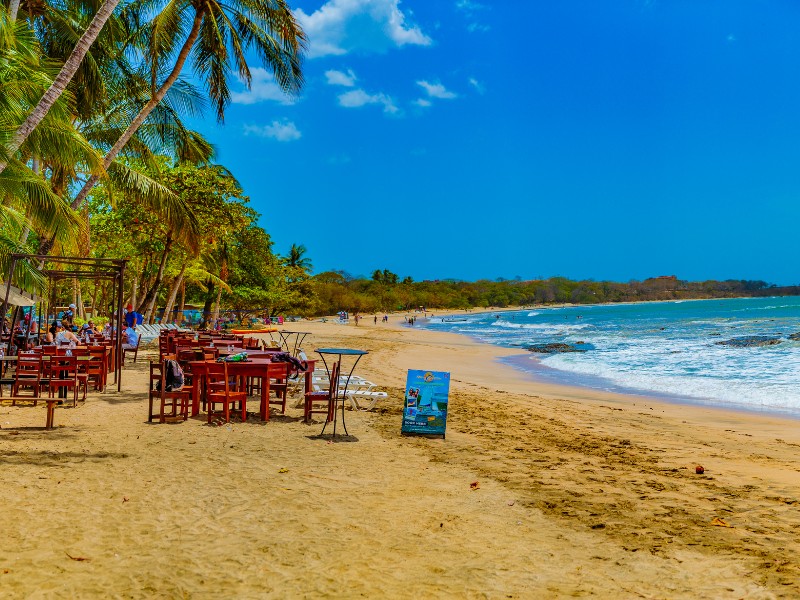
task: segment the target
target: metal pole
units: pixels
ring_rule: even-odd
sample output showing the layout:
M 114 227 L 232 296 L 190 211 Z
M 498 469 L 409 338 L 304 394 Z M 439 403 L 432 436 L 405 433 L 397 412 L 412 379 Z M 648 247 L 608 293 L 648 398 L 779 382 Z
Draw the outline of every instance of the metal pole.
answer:
M 1 333 L 5 322 L 5 316 L 8 306 L 8 301 L 10 294 L 10 288 L 12 284 L 13 275 L 15 271 L 17 259 L 16 257 L 12 257 L 10 270 L 8 276 L 6 292 L 2 306 L 2 310 L 0 313 L 0 331 Z M 9 337 L 8 354 L 11 355 L 11 345 L 13 334 L 13 330 L 9 330 Z
M 119 273 L 119 288 L 117 302 L 117 319 L 118 323 L 117 346 L 117 367 L 119 372 L 119 376 L 117 380 L 117 384 L 118 392 L 121 391 L 121 379 L 122 357 L 122 329 L 122 307 L 124 288 L 124 281 L 125 261 L 123 261 Z
M 113 343 L 114 339 L 113 337 L 114 331 L 116 325 L 114 308 L 116 305 L 117 283 L 116 276 L 111 279 L 112 293 L 110 312 L 109 318 L 111 342 Z M 114 372 L 114 383 L 117 384 L 117 362 L 115 356 L 114 363 L 111 365 Z

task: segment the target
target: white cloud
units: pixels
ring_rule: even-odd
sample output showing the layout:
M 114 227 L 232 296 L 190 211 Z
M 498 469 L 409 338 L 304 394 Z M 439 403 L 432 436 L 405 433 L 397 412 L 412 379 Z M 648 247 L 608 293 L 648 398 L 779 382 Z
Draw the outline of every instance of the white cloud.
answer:
M 481 94 L 485 93 L 485 86 L 475 78 L 470 78 L 469 77 L 468 82 L 477 92 Z
M 477 2 L 473 0 L 457 0 L 455 4 L 456 8 L 463 11 L 468 12 L 472 12 L 478 10 L 485 9 L 486 6 Z
M 426 99 L 421 98 L 416 100 L 413 103 L 418 106 L 423 107 L 428 107 L 432 106 L 432 102 Z
M 488 32 L 491 28 L 490 26 L 475 22 L 468 24 L 467 31 L 471 33 L 477 32 L 484 33 Z
M 325 72 L 328 85 L 335 85 L 347 87 L 354 87 L 357 78 L 356 77 L 352 70 L 348 70 L 346 73 L 338 70 L 329 70 Z
M 457 97 L 458 95 L 446 89 L 445 86 L 440 83 L 431 83 L 425 80 L 421 80 L 416 83 L 423 88 L 429 97 L 441 99 L 452 99 Z
M 262 68 L 258 67 L 251 70 L 251 89 L 238 92 L 232 92 L 231 99 L 233 103 L 246 105 L 258 103 L 265 101 L 274 101 L 284 105 L 291 105 L 296 103 L 297 98 L 286 94 L 281 89 L 275 81 L 273 75 Z
M 344 93 L 338 96 L 338 101 L 340 106 L 348 108 L 357 108 L 369 105 L 376 104 L 383 105 L 385 113 L 394 114 L 400 111 L 388 95 L 382 93 L 370 94 L 361 89 L 356 89 Z
M 309 38 L 308 57 L 313 58 L 329 55 L 342 55 L 354 51 L 367 52 L 383 52 L 390 48 L 403 46 L 407 44 L 427 46 L 433 42 L 418 26 L 407 23 L 406 16 L 400 8 L 400 0 L 328 0 L 321 8 L 308 15 L 299 7 L 294 13 Z
M 274 139 L 280 142 L 296 141 L 302 137 L 301 133 L 293 122 L 285 120 L 281 121 L 276 120 L 269 125 L 262 126 L 244 124 L 244 131 L 246 135 L 255 135 L 266 138 Z
M 465 14 L 466 18 L 472 21 L 467 25 L 467 29 L 470 33 L 479 32 L 485 33 L 492 29 L 487 25 L 476 20 L 476 14 L 480 11 L 488 10 L 489 6 L 480 3 L 473 0 L 457 0 L 455 4 L 456 9 Z

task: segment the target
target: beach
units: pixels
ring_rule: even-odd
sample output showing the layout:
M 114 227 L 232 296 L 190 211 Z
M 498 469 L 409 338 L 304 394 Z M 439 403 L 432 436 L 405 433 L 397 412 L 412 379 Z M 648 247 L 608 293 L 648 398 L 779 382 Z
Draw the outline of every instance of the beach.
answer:
M 334 442 L 319 437 L 322 423 L 303 424 L 301 411 L 291 399 L 285 416 L 273 411 L 271 420 L 208 427 L 204 413 L 181 424 L 147 424 L 147 359 L 157 355 L 153 347 L 140 350 L 138 363 L 125 366 L 122 392 L 91 393 L 84 406 L 56 409 L 56 430 L 45 432 L 43 405 L 12 407 L 6 395 L 0 405 L 0 500 L 5 516 L 0 535 L 0 595 L 13 598 L 110 597 L 256 597 L 529 598 L 562 597 L 647 598 L 792 598 L 800 596 L 800 430 L 793 420 L 539 383 L 497 360 L 520 352 L 474 342 L 464 336 L 404 327 L 402 316 L 391 316 L 389 324 L 288 323 L 286 329 L 310 332 L 304 346 L 311 359 L 314 348 L 329 346 L 370 350 L 356 371 L 390 393 L 372 412 L 346 412 L 349 438 Z M 449 370 L 451 382 L 447 436 L 444 440 L 399 435 L 406 369 Z

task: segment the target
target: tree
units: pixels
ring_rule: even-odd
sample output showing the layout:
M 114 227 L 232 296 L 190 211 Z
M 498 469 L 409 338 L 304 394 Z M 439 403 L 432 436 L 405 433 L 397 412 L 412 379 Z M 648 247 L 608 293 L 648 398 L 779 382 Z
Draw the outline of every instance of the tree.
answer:
M 251 73 L 244 54 L 249 50 L 253 50 L 272 71 L 279 86 L 288 93 L 296 93 L 302 86 L 301 62 L 305 43 L 305 36 L 285 0 L 232 0 L 226 3 L 214 0 L 198 3 L 191 0 L 169 0 L 160 13 L 140 33 L 143 49 L 147 56 L 151 78 L 151 97 L 105 156 L 102 166 L 107 169 L 177 80 L 191 54 L 198 79 L 206 83 L 209 95 L 216 108 L 218 121 L 223 121 L 225 108 L 230 101 L 228 78 L 232 75 L 231 62 L 246 85 L 250 87 Z M 73 207 L 78 208 L 100 178 L 94 174 L 85 184 L 72 203 Z M 180 47 L 171 70 L 159 85 L 164 60 Z M 182 37 L 190 21 L 188 35 Z
M 81 37 L 51 85 L 25 120 L 18 128 L 10 141 L 6 143 L 7 153 L 13 155 L 19 149 L 29 136 L 43 120 L 64 92 L 92 44 L 118 4 L 120 0 L 105 0 L 98 10 L 89 26 Z M 0 174 L 7 168 L 8 162 L 0 159 Z M 13 15 L 2 16 L 3 20 L 8 19 L 13 21 L 16 17 L 15 10 Z
M 284 260 L 284 264 L 288 267 L 301 269 L 304 271 L 310 271 L 312 268 L 311 260 L 305 256 L 307 250 L 305 246 L 303 245 L 292 244 L 288 253 Z

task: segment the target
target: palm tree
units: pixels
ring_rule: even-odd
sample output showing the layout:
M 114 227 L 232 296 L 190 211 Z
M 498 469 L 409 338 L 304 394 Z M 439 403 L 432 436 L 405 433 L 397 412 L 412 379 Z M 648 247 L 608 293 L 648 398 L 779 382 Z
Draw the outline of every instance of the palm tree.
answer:
M 96 13 L 90 24 L 78 41 L 55 79 L 25 120 L 19 127 L 12 138 L 6 145 L 7 154 L 15 154 L 29 136 L 43 120 L 64 92 L 69 84 L 94 41 L 118 4 L 120 0 L 105 0 Z M 0 159 L 0 174 L 6 169 L 8 162 Z M 11 15 L 0 12 L 0 18 L 4 20 L 11 20 Z M 12 7 L 13 11 L 16 18 L 16 10 Z
M 206 83 L 209 95 L 216 108 L 218 120 L 223 122 L 225 109 L 230 101 L 229 80 L 234 65 L 240 79 L 250 88 L 251 74 L 245 55 L 248 50 L 253 50 L 272 71 L 280 87 L 288 93 L 297 93 L 302 85 L 301 61 L 305 45 L 305 36 L 285 0 L 232 0 L 228 3 L 217 0 L 168 0 L 163 9 L 140 33 L 143 46 L 149 61 L 152 94 L 150 99 L 105 156 L 103 167 L 107 169 L 177 80 L 191 54 L 198 79 Z M 72 202 L 72 206 L 78 208 L 99 179 L 98 175 L 92 175 Z M 159 85 L 163 60 L 177 51 L 172 69 Z
M 312 268 L 312 264 L 310 259 L 304 256 L 308 249 L 303 245 L 292 244 L 288 254 L 284 259 L 284 264 L 288 267 L 298 268 L 304 271 L 310 271 Z
M 55 73 L 51 65 L 42 60 L 37 40 L 25 23 L 11 23 L 0 10 L 0 160 L 8 166 L 0 175 L 0 271 L 8 271 L 10 253 L 26 253 L 30 251 L 26 245 L 27 233 L 32 228 L 38 232 L 55 236 L 56 241 L 68 243 L 79 226 L 79 218 L 64 200 L 54 193 L 48 181 L 33 171 L 16 154 L 7 152 L 5 143 L 12 135 L 27 109 L 34 104 L 52 82 Z M 24 155 L 46 156 L 54 162 L 98 166 L 99 157 L 74 128 L 70 120 L 70 96 L 66 95 L 56 103 L 34 134 L 28 138 L 22 148 Z M 14 275 L 21 283 L 39 285 L 43 282 L 42 277 L 24 260 Z

